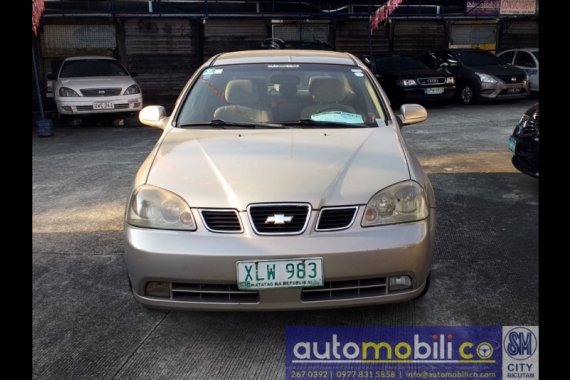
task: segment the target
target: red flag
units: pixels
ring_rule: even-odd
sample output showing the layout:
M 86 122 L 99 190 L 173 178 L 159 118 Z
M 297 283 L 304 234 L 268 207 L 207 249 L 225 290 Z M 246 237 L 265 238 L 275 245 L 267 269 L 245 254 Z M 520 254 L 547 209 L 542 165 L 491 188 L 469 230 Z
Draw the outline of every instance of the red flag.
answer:
M 37 36 L 37 30 L 39 26 L 40 22 L 40 19 L 44 11 L 44 0 L 32 0 L 32 29 L 33 33 Z
M 371 32 L 378 28 L 380 24 L 389 19 L 390 16 L 395 10 L 404 0 L 388 0 L 388 2 L 377 9 L 371 19 Z

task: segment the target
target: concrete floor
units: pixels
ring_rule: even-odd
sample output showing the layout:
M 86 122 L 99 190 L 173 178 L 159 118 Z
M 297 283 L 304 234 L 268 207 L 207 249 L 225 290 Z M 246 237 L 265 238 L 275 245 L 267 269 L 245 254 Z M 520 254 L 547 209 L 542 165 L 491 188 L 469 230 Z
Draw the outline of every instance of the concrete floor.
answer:
M 285 371 L 285 327 L 295 325 L 538 325 L 538 180 L 523 175 L 512 167 L 505 141 L 522 114 L 535 100 L 512 102 L 466 106 L 458 105 L 430 108 L 428 122 L 403 129 L 406 140 L 429 173 L 438 200 L 438 230 L 431 288 L 424 298 L 405 303 L 374 307 L 304 312 L 239 313 L 167 312 L 147 310 L 134 301 L 128 289 L 123 253 L 122 218 L 130 183 L 138 167 L 160 135 L 160 130 L 131 126 L 124 127 L 84 125 L 71 127 L 56 126 L 52 138 L 33 138 L 33 379 L 233 379 L 262 379 L 283 378 Z

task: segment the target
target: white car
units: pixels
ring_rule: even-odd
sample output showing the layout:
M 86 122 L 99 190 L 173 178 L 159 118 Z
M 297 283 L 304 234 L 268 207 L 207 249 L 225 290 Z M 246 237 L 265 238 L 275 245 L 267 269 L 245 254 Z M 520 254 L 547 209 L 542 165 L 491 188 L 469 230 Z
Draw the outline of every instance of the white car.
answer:
M 129 112 L 134 113 L 141 110 L 143 102 L 141 89 L 133 79 L 136 74 L 130 74 L 115 58 L 99 56 L 67 57 L 62 63 L 56 78 L 48 74 L 48 79 L 55 78 L 54 91 L 54 97 L 59 115 L 76 115 L 108 113 L 122 113 Z
M 529 78 L 529 90 L 533 92 L 539 92 L 539 48 L 522 48 L 520 49 L 514 49 L 506 50 L 496 55 L 500 61 L 506 64 L 510 64 L 525 71 Z

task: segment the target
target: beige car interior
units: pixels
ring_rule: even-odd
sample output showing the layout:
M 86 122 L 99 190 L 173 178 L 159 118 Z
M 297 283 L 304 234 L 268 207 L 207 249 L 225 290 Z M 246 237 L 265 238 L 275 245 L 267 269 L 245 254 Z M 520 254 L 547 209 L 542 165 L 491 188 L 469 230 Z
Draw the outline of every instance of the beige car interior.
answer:
M 249 79 L 242 80 L 230 80 L 227 85 L 225 91 L 225 99 L 228 104 L 217 108 L 214 113 L 213 119 L 219 119 L 228 122 L 251 122 L 266 123 L 272 121 L 272 116 L 271 111 L 268 107 L 260 105 L 260 99 L 259 86 Z

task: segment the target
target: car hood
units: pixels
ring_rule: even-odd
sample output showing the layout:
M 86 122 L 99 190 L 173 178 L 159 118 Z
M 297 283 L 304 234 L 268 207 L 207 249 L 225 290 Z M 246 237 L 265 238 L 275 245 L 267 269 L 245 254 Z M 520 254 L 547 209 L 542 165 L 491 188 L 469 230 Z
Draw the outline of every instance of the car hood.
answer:
M 146 183 L 169 190 L 183 197 L 191 207 L 232 208 L 244 211 L 250 203 L 269 202 L 310 202 L 313 208 L 319 208 L 323 205 L 365 204 L 374 193 L 390 185 L 410 178 L 406 159 L 397 134 L 391 127 L 373 128 L 331 129 L 237 130 L 212 130 L 172 129 L 167 134 L 159 147 Z
M 521 75 L 526 73 L 522 70 L 512 66 L 504 66 L 489 65 L 485 66 L 470 66 L 469 68 L 474 71 L 493 75 L 497 76 L 516 75 Z
M 411 78 L 436 77 L 440 77 L 448 76 L 450 75 L 430 69 L 416 69 L 414 70 L 390 70 L 388 71 L 378 70 L 378 74 L 393 77 L 398 79 Z
M 77 90 L 89 88 L 105 88 L 120 87 L 124 89 L 136 83 L 130 76 L 103 76 L 101 77 L 89 77 L 67 78 L 60 78 L 59 81 L 61 85 L 72 89 Z

